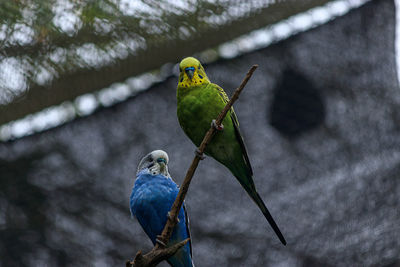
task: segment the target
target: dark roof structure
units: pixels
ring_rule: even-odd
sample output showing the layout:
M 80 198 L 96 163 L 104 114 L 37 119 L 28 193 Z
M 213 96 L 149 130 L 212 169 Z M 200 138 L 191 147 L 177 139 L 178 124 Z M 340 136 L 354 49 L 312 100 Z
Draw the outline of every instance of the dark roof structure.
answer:
M 7 58 L 14 65 L 14 73 L 23 72 L 15 81 L 12 89 L 0 79 L 0 125 L 64 102 L 72 100 L 84 94 L 94 92 L 123 81 L 133 76 L 158 69 L 164 64 L 177 61 L 176 59 L 188 54 L 214 48 L 218 45 L 256 29 L 276 23 L 289 17 L 330 2 L 329 0 L 275 1 L 219 1 L 199 0 L 195 2 L 179 1 L 138 1 L 131 2 L 106 0 L 98 1 L 78 1 L 72 4 L 51 0 L 38 0 L 34 5 L 29 2 L 8 2 L 0 3 L 0 23 L 2 30 L 0 37 L 0 59 Z
M 395 6 L 392 0 L 372 1 L 336 20 L 263 49 L 228 60 L 221 60 L 205 66 L 210 79 L 223 87 L 229 95 L 238 86 L 249 67 L 254 64 L 260 64 L 235 106 L 254 171 L 255 184 L 288 241 L 288 246 L 282 246 L 257 208 L 227 169 L 209 157 L 201 162 L 191 185 L 186 202 L 191 222 L 194 261 L 199 266 L 395 266 L 400 265 L 400 126 L 400 94 L 396 71 L 395 52 Z M 128 201 L 138 162 L 143 155 L 155 149 L 163 149 L 169 153 L 171 176 L 180 184 L 188 167 L 195 148 L 180 128 L 176 116 L 176 77 L 172 77 L 124 102 L 48 131 L 10 142 L 0 144 L 0 257 L 2 266 L 120 266 L 139 249 L 151 249 L 151 243 L 137 222 L 130 217 Z

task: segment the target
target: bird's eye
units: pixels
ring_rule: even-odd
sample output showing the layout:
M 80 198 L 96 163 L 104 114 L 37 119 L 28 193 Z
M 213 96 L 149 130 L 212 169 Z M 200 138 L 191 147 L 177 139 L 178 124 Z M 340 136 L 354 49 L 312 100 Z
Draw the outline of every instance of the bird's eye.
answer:
M 152 157 L 149 157 L 148 160 L 150 162 L 154 161 L 153 160 Z

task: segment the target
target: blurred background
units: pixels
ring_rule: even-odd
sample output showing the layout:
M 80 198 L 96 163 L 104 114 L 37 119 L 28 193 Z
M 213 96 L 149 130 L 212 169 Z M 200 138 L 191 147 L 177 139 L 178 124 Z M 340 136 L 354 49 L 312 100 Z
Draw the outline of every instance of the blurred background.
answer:
M 179 127 L 176 116 L 177 63 L 184 57 L 194 55 L 203 62 L 210 79 L 224 88 L 230 96 L 253 63 L 259 66 L 235 106 L 254 171 L 256 186 L 288 241 L 288 246 L 282 246 L 257 208 L 227 169 L 210 158 L 202 161 L 191 184 L 186 203 L 191 221 L 194 261 L 199 266 L 400 266 L 400 100 L 396 53 L 396 3 L 392 0 L 344 0 L 264 1 L 204 0 L 192 1 L 112 0 L 90 1 L 56 0 L 0 1 L 0 266 L 122 266 L 139 250 L 151 250 L 151 243 L 129 211 L 129 197 L 138 163 L 142 156 L 155 149 L 163 149 L 169 153 L 171 174 L 178 183 L 182 182 L 195 148 Z

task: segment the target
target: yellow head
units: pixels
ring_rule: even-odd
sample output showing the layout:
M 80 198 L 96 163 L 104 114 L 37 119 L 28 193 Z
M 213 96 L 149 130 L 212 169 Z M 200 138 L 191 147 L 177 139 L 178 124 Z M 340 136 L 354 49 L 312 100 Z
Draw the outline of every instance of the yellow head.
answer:
M 191 57 L 187 57 L 180 62 L 179 68 L 180 72 L 178 84 L 178 87 L 184 87 L 197 86 L 208 83 L 210 82 L 205 72 L 203 67 L 200 62 L 200 61 L 195 58 Z

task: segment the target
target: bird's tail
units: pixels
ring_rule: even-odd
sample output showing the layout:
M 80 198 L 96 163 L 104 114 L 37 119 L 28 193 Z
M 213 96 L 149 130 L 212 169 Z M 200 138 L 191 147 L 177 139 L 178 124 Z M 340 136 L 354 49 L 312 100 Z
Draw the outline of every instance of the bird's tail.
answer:
M 262 199 L 259 194 L 255 191 L 251 192 L 248 192 L 251 197 L 260 209 L 267 220 L 278 237 L 284 246 L 285 244 L 286 246 L 286 241 L 284 237 L 276 223 L 273 218 Z
M 175 267 L 194 267 L 194 265 L 190 255 L 181 248 L 172 256 L 166 261 L 172 266 Z
M 252 199 L 257 205 L 261 211 L 284 246 L 286 245 L 286 241 L 284 237 L 269 211 L 264 202 L 256 190 L 252 177 L 252 172 L 247 170 L 244 168 L 237 168 L 237 166 L 232 166 L 229 168 Z

